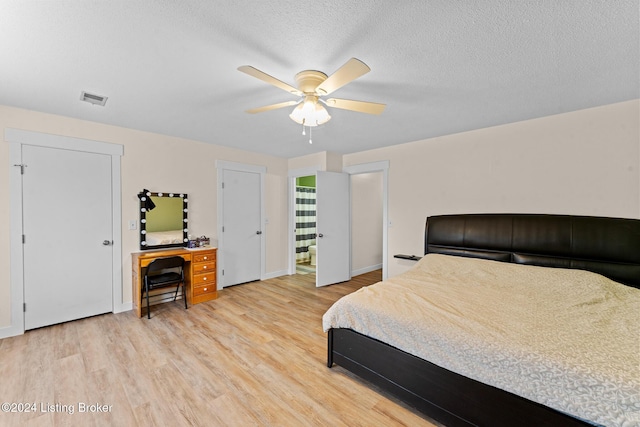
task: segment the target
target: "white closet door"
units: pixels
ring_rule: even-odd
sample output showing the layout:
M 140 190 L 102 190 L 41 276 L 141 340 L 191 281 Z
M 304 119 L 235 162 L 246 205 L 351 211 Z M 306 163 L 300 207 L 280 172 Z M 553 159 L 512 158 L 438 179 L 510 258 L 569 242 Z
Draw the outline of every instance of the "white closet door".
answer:
M 262 237 L 261 216 L 261 202 L 260 198 L 261 190 L 260 177 L 259 173 L 230 170 L 224 169 L 223 174 L 223 240 L 223 272 L 222 281 L 224 287 L 258 280 L 261 276 L 261 241 Z
M 25 165 L 23 179 L 23 232 L 25 239 L 23 246 L 24 274 L 25 329 L 31 329 L 112 311 L 112 220 L 111 157 L 106 155 L 51 148 L 23 145 L 22 158 Z
M 319 171 L 316 176 L 316 226 L 317 232 L 316 245 L 317 251 L 316 258 L 316 286 L 318 287 L 350 280 L 351 276 L 350 259 L 350 176 L 344 173 L 326 172 Z

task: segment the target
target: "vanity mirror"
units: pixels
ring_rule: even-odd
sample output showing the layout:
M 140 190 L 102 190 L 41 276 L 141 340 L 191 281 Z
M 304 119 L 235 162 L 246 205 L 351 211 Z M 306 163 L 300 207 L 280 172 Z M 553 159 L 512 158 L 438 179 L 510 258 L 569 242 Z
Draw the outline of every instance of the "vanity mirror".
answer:
M 188 242 L 188 223 L 187 194 L 181 193 L 165 193 L 143 190 L 138 196 L 140 203 L 140 250 L 186 246 Z

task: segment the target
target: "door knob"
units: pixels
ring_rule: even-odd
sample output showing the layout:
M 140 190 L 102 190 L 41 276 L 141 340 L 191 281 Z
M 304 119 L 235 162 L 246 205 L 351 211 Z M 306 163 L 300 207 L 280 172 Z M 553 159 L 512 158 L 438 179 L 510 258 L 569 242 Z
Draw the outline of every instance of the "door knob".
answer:
M 261 235 L 262 234 L 262 230 L 261 232 L 260 230 L 256 232 L 257 235 Z
M 322 238 L 323 236 L 323 234 L 321 233 L 317 235 L 317 237 Z
M 109 240 L 105 240 L 101 243 L 105 246 L 108 246 L 112 244 L 113 243 Z

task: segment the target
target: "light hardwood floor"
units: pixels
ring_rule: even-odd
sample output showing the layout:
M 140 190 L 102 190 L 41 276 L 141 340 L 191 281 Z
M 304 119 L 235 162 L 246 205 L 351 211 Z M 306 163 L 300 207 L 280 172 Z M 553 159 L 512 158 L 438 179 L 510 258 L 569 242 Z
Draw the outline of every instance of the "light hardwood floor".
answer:
M 289 276 L 231 287 L 221 291 L 217 300 L 192 306 L 187 311 L 178 303 L 168 303 L 152 308 L 152 320 L 138 319 L 132 312 L 103 315 L 30 331 L 21 336 L 0 340 L 0 402 L 15 403 L 13 409 L 25 410 L 24 404 L 35 412 L 0 412 L 0 426 L 354 426 L 434 426 L 425 417 L 339 367 L 326 368 L 326 336 L 321 329 L 321 316 L 331 304 L 343 295 L 380 280 L 380 271 L 359 276 L 348 282 L 317 289 L 314 274 Z M 107 405 L 106 412 L 80 412 L 99 408 L 94 405 Z

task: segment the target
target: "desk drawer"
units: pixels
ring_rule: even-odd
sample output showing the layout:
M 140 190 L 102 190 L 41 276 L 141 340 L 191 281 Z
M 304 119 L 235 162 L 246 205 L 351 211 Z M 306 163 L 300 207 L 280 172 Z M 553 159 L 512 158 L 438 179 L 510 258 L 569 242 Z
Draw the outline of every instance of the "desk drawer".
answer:
M 217 290 L 215 282 L 207 285 L 201 286 L 194 286 L 193 291 L 193 297 L 206 294 L 216 292 Z
M 212 283 L 211 284 L 215 285 L 216 281 L 216 275 L 215 270 L 209 273 L 198 274 L 194 274 L 193 277 L 192 285 L 195 286 L 203 285 Z
M 194 253 L 192 258 L 192 262 L 194 263 L 209 262 L 214 261 L 214 263 L 216 258 L 215 253 L 215 251 L 208 251 L 204 253 Z
M 140 257 L 140 267 L 146 267 L 153 261 L 158 258 L 161 258 L 167 256 L 175 256 L 171 254 L 167 254 L 163 256 L 151 256 L 151 255 L 144 257 Z M 191 261 L 191 254 L 176 254 L 176 255 L 181 257 L 187 262 Z
M 194 275 L 195 274 L 206 273 L 210 272 L 214 274 L 216 270 L 216 262 L 214 261 L 212 262 L 196 263 L 192 263 L 192 267 Z

